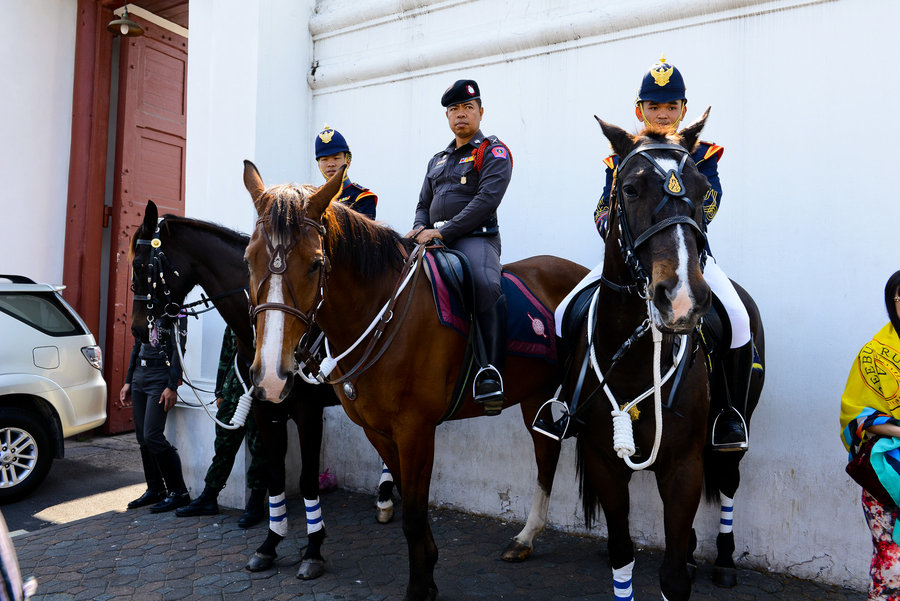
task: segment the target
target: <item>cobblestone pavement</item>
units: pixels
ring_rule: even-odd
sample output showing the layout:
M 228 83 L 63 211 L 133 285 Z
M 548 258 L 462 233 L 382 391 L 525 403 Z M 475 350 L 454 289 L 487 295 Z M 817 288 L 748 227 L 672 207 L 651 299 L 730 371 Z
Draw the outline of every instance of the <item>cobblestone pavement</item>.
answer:
M 238 510 L 229 510 L 213 517 L 177 518 L 171 514 L 150 514 L 146 509 L 107 513 L 58 526 L 52 526 L 14 539 L 23 574 L 38 577 L 38 601 L 94 600 L 242 600 L 377 601 L 402 598 L 408 575 L 406 546 L 398 518 L 386 526 L 374 523 L 374 497 L 340 490 L 322 497 L 328 535 L 323 550 L 327 560 L 327 573 L 316 581 L 300 581 L 295 576 L 305 538 L 301 520 L 303 500 L 288 501 L 293 530 L 279 548 L 280 556 L 273 570 L 252 574 L 243 569 L 249 555 L 266 537 L 264 524 L 246 531 L 237 527 Z M 508 564 L 498 557 L 520 525 L 443 509 L 431 510 L 432 527 L 440 554 L 435 576 L 441 601 L 493 600 L 520 601 L 605 601 L 612 598 L 611 576 L 602 540 L 548 531 L 539 537 L 534 555 L 524 564 Z M 739 570 L 740 585 L 733 589 L 719 589 L 710 582 L 710 568 L 701 566 L 691 599 L 696 600 L 781 600 L 864 601 L 863 593 L 772 574 Z M 660 599 L 657 577 L 661 553 L 641 550 L 636 560 L 635 599 Z

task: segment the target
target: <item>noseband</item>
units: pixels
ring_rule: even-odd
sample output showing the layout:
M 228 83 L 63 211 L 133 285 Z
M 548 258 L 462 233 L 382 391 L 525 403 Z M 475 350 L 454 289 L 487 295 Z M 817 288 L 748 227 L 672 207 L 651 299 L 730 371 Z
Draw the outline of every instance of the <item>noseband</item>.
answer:
M 641 264 L 636 253 L 639 247 L 660 232 L 672 226 L 682 224 L 692 227 L 697 233 L 700 240 L 705 242 L 706 235 L 701 226 L 691 216 L 679 215 L 666 218 L 653 224 L 635 238 L 628 223 L 622 195 L 622 178 L 617 176 L 634 157 L 643 156 L 663 177 L 663 198 L 654 209 L 653 218 L 671 201 L 682 201 L 688 204 L 691 210 L 695 210 L 693 202 L 688 198 L 682 181 L 683 169 L 690 156 L 689 151 L 680 145 L 665 143 L 651 143 L 640 146 L 627 155 L 618 165 L 615 192 L 617 197 L 616 210 L 618 225 L 618 240 L 623 258 L 631 273 L 634 284 L 627 286 L 621 286 L 604 279 L 605 283 L 620 291 L 637 291 L 646 298 L 649 294 L 648 288 L 650 280 L 648 273 Z M 649 150 L 665 150 L 681 153 L 682 157 L 676 169 L 666 170 L 649 154 Z M 701 247 L 701 267 L 705 262 L 705 243 Z
M 309 312 L 305 312 L 297 308 L 298 303 L 294 288 L 287 273 L 287 257 L 300 238 L 295 234 L 287 246 L 280 244 L 274 245 L 266 229 L 267 218 L 262 218 L 257 221 L 257 227 L 261 230 L 270 258 L 268 266 L 268 272 L 258 284 L 256 298 L 259 299 L 263 284 L 273 275 L 281 275 L 284 279 L 293 304 L 267 302 L 251 306 L 250 315 L 255 331 L 257 315 L 263 311 L 276 310 L 287 313 L 295 317 L 308 327 L 315 322 L 316 315 L 324 300 L 327 281 L 327 273 L 331 268 L 327 257 L 324 253 L 324 241 L 326 234 L 326 229 L 323 224 L 304 215 L 300 222 L 300 227 L 308 226 L 314 228 L 320 236 L 320 241 L 323 246 L 322 250 L 323 262 L 319 269 L 319 277 L 316 294 Z

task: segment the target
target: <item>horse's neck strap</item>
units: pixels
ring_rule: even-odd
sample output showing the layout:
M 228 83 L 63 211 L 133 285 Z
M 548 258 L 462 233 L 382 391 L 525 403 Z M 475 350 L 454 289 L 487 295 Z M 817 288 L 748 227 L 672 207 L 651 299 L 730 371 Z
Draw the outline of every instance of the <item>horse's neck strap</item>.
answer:
M 366 348 L 357 362 L 353 367 L 337 379 L 331 380 L 325 379 L 327 383 L 335 384 L 357 377 L 369 368 L 382 356 L 398 333 L 411 305 L 418 277 L 421 270 L 421 259 L 425 252 L 426 244 L 419 244 L 409 255 L 388 301 L 374 321 L 366 331 L 354 344 L 338 357 L 331 359 L 331 363 L 336 364 L 342 358 L 348 355 L 369 333 L 375 324 L 374 332 Z M 399 315 L 396 326 L 388 337 L 384 341 L 378 353 L 370 359 L 376 345 L 383 334 L 388 323 L 394 319 L 394 309 L 400 296 L 412 277 L 412 285 L 402 312 Z M 323 375 L 327 379 L 327 374 L 323 368 Z

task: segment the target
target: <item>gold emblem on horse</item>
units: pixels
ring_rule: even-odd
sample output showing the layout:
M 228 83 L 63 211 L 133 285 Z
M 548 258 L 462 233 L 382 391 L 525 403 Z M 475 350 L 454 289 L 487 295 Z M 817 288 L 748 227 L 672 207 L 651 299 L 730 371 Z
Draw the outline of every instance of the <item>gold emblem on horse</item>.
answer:
M 674 172 L 670 172 L 666 185 L 666 189 L 670 194 L 677 195 L 681 194 L 683 190 L 682 186 Z

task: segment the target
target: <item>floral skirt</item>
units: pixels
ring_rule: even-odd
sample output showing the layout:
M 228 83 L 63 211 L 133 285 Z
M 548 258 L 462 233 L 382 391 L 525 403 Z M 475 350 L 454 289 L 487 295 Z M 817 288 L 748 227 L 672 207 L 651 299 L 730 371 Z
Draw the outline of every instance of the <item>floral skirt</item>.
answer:
M 900 546 L 894 541 L 893 534 L 895 523 L 900 512 L 897 507 L 885 507 L 863 489 L 862 494 L 862 505 L 867 523 L 872 534 L 874 550 L 870 570 L 869 601 L 900 601 Z

